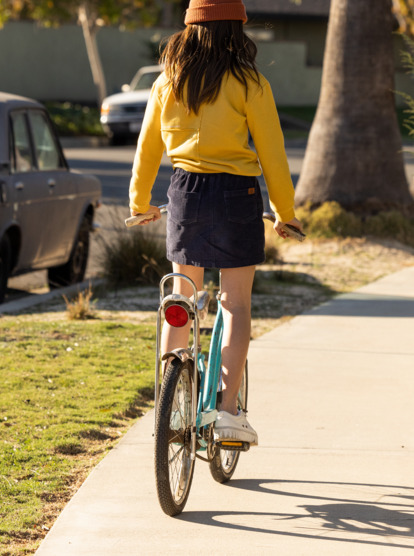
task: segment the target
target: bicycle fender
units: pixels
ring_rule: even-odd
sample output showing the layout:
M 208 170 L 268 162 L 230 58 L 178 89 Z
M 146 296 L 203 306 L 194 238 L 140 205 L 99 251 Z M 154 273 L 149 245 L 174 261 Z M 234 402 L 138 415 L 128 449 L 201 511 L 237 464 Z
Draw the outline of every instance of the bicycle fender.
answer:
M 177 358 L 183 363 L 189 359 L 194 360 L 194 356 L 192 351 L 190 349 L 186 348 L 178 348 L 171 351 L 164 354 L 163 353 L 162 359 L 163 361 L 169 359 L 170 357 L 174 357 Z

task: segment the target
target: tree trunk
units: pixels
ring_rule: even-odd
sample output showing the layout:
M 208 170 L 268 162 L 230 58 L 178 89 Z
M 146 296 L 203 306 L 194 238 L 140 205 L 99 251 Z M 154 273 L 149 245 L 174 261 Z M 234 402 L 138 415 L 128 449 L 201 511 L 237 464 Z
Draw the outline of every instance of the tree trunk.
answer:
M 174 22 L 173 13 L 173 4 L 170 2 L 165 2 L 164 0 L 161 15 L 161 19 L 160 23 L 161 27 L 165 28 L 169 28 L 173 27 Z
M 97 45 L 96 38 L 97 32 L 99 28 L 96 25 L 96 18 L 91 17 L 87 3 L 79 4 L 78 13 L 79 21 L 82 27 L 86 48 L 91 70 L 94 83 L 97 89 L 97 95 L 98 107 L 100 107 L 104 98 L 107 96 L 106 87 L 106 83 L 103 69 Z
M 364 213 L 370 213 L 393 208 L 406 209 L 414 204 L 409 191 L 403 163 L 401 138 L 396 117 L 394 93 L 394 63 L 393 54 L 391 0 L 332 0 L 325 53 L 321 91 L 317 112 L 311 130 L 302 170 L 296 191 L 296 200 L 298 205 L 308 202 L 315 207 L 326 201 L 336 201 L 346 209 Z

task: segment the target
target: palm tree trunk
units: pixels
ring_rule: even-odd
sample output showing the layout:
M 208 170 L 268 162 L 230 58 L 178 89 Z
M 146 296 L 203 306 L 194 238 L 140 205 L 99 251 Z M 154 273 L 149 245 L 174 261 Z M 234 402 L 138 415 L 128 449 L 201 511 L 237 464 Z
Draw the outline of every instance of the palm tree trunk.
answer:
M 96 41 L 96 36 L 98 28 L 95 24 L 94 18 L 90 14 L 87 3 L 83 3 L 79 5 L 78 12 L 78 18 L 82 27 L 87 53 L 92 74 L 93 80 L 97 90 L 97 97 L 98 107 L 100 107 L 104 98 L 107 96 L 106 91 L 106 83 L 103 69 Z
M 309 138 L 303 166 L 296 192 L 296 200 L 299 205 L 309 202 L 315 207 L 326 201 L 336 201 L 345 208 L 357 212 L 370 213 L 393 208 L 404 209 L 414 203 L 409 191 L 403 163 L 401 138 L 396 117 L 394 93 L 394 65 L 393 54 L 391 0 L 332 0 L 325 53 L 320 100 Z

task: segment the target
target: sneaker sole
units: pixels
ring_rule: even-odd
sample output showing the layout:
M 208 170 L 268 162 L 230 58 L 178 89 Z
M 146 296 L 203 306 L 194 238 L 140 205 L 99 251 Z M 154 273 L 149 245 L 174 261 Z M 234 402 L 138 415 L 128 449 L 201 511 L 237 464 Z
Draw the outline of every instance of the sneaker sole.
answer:
M 227 427 L 219 430 L 219 432 L 214 432 L 214 440 L 223 441 L 230 440 L 234 440 L 244 442 L 248 442 L 252 446 L 258 446 L 258 438 L 251 435 L 249 438 L 243 438 L 239 433 L 242 432 L 238 429 L 234 429 Z M 242 434 L 243 436 L 243 431 Z

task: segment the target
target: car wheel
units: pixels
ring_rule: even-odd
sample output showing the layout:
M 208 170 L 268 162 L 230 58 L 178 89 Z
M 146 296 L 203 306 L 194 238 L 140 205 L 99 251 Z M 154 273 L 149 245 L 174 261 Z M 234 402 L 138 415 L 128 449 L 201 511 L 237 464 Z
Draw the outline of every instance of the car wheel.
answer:
M 5 294 L 6 292 L 8 279 L 10 271 L 11 261 L 11 246 L 9 238 L 5 235 L 0 241 L 0 304 L 4 301 Z
M 90 232 L 91 225 L 90 218 L 85 216 L 81 224 L 76 241 L 69 260 L 66 264 L 52 268 L 48 270 L 48 282 L 50 289 L 53 289 L 77 283 L 83 281 L 89 254 Z

